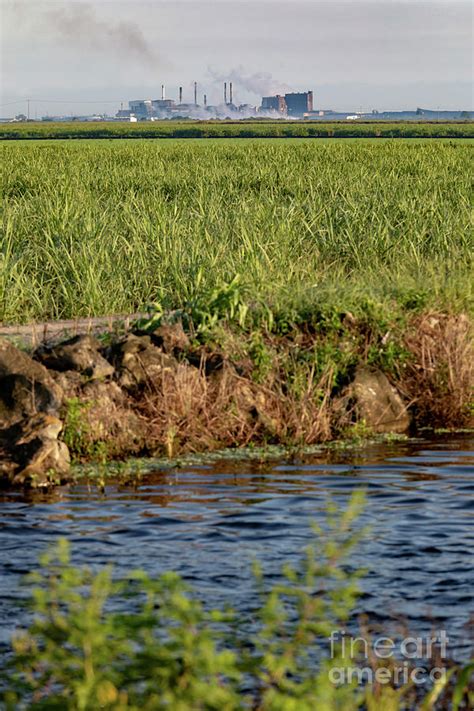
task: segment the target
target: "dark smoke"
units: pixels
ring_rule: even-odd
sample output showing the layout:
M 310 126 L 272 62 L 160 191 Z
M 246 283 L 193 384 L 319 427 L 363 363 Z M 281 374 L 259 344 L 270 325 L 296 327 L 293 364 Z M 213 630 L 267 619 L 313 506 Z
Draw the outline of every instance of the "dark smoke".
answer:
M 61 38 L 89 49 L 113 52 L 114 54 L 127 55 L 147 64 L 156 65 L 157 57 L 155 52 L 145 38 L 141 29 L 136 23 L 128 21 L 116 21 L 109 22 L 98 18 L 92 6 L 87 3 L 75 2 L 66 8 L 54 9 L 48 9 L 45 13 L 45 18 L 50 26 L 58 33 Z

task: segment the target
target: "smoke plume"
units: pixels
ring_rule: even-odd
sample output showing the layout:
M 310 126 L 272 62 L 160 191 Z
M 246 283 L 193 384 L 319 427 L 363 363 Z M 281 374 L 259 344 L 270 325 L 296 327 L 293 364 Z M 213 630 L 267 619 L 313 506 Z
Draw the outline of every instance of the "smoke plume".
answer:
M 235 87 L 243 89 L 248 92 L 257 96 L 268 96 L 287 93 L 291 91 L 291 87 L 284 83 L 273 78 L 272 74 L 267 72 L 259 72 L 251 74 L 247 73 L 244 68 L 240 66 L 226 73 L 217 72 L 217 71 L 209 67 L 208 72 L 215 82 L 232 81 Z
M 134 22 L 121 20 L 111 22 L 100 19 L 96 14 L 93 7 L 87 3 L 79 2 L 74 2 L 67 7 L 52 9 L 50 5 L 43 15 L 46 21 L 62 39 L 88 49 L 104 51 L 127 56 L 149 65 L 156 65 L 157 56 L 154 50 L 147 41 L 140 27 Z

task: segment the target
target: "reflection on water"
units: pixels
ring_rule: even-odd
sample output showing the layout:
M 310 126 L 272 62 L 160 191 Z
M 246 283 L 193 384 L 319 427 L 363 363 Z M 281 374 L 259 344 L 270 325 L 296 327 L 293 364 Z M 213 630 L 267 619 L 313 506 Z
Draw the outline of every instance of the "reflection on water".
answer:
M 24 619 L 17 609 L 20 576 L 35 567 L 39 552 L 61 535 L 71 539 L 74 562 L 98 565 L 113 562 L 119 575 L 140 566 L 153 575 L 172 568 L 178 571 L 213 605 L 229 602 L 246 612 L 256 604 L 250 564 L 256 556 L 263 562 L 266 573 L 274 579 L 284 561 L 298 556 L 311 537 L 310 522 L 323 516 L 328 495 L 343 504 L 354 489 L 361 486 L 367 490 L 368 500 L 363 520 L 371 526 L 371 535 L 358 549 L 353 563 L 368 569 L 359 606 L 374 621 L 386 626 L 397 620 L 405 621 L 412 634 L 427 634 L 434 629 L 447 629 L 452 655 L 466 658 L 473 640 L 466 622 L 474 617 L 474 559 L 474 455 L 472 439 L 459 435 L 446 438 L 374 445 L 359 450 L 327 452 L 298 461 L 217 463 L 173 471 L 154 471 L 137 488 L 109 485 L 104 494 L 84 486 L 59 489 L 51 495 L 37 494 L 30 501 L 17 493 L 3 494 L 0 500 L 0 597 L 0 644 L 6 644 L 15 620 Z

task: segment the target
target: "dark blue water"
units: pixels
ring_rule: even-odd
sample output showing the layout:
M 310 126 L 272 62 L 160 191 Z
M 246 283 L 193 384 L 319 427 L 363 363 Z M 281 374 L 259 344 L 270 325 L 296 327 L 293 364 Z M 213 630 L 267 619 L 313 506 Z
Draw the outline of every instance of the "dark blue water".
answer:
M 371 526 L 371 536 L 357 549 L 352 562 L 368 569 L 358 609 L 385 629 L 405 623 L 411 634 L 427 634 L 444 628 L 449 638 L 449 653 L 458 660 L 468 658 L 472 649 L 474 612 L 474 441 L 462 435 L 452 437 L 374 445 L 356 450 L 323 453 L 298 462 L 224 462 L 182 470 L 153 472 L 136 488 L 110 485 L 104 494 L 81 485 L 57 490 L 51 495 L 37 495 L 29 500 L 17 494 L 3 494 L 0 499 L 0 644 L 3 650 L 14 627 L 27 619 L 18 604 L 21 576 L 37 566 L 37 555 L 61 535 L 71 539 L 74 562 L 99 565 L 113 562 L 119 575 L 141 566 L 153 575 L 172 568 L 180 572 L 213 607 L 228 601 L 242 610 L 251 610 L 256 598 L 250 566 L 255 557 L 261 560 L 269 577 L 277 576 L 283 561 L 295 559 L 312 537 L 310 522 L 322 519 L 329 496 L 343 505 L 356 487 L 367 489 L 367 504 L 362 520 Z

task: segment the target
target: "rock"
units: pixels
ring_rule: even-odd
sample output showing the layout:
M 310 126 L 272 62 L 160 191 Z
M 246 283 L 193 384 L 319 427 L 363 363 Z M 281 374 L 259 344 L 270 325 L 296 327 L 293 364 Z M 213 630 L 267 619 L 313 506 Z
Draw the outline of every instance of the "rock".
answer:
M 54 380 L 61 388 L 63 392 L 63 403 L 72 398 L 78 397 L 84 385 L 85 385 L 83 376 L 77 371 L 71 370 L 62 372 L 51 370 L 50 372 Z
M 58 413 L 63 397 L 62 389 L 54 380 L 43 365 L 35 361 L 25 353 L 16 348 L 8 342 L 4 341 L 0 343 L 0 428 L 6 428 L 28 417 L 34 416 L 38 413 L 47 413 L 53 415 Z
M 62 372 L 71 370 L 80 372 L 91 379 L 98 379 L 105 378 L 112 375 L 114 371 L 113 366 L 99 353 L 100 345 L 98 340 L 92 336 L 88 335 L 79 335 L 43 352 L 38 352 L 37 356 L 46 367 Z
M 133 401 L 119 385 L 114 381 L 91 380 L 85 383 L 80 374 L 74 371 L 68 371 L 64 373 L 57 373 L 56 378 L 64 392 L 63 416 L 68 421 L 68 401 L 73 401 L 76 408 L 76 417 L 79 421 L 81 432 L 79 439 L 83 440 L 81 449 L 93 451 L 96 444 L 100 442 L 104 444 L 108 456 L 124 456 L 142 450 L 145 446 L 147 430 L 141 417 L 136 412 Z M 72 453 L 82 455 L 83 451 Z
M 84 428 L 91 443 L 100 442 L 104 443 L 108 456 L 130 455 L 139 451 L 145 447 L 147 429 L 143 420 L 133 409 L 128 397 L 115 382 L 91 382 L 84 386 L 80 395 L 81 402 L 85 405 L 82 415 L 84 422 Z
M 20 423 L 18 423 L 7 431 L 3 431 L 0 436 L 3 440 L 4 449 L 7 438 L 8 453 L 3 461 L 0 472 L 9 484 L 16 486 L 44 487 L 63 482 L 69 473 L 70 463 L 69 451 L 65 443 L 58 440 L 58 436 L 63 426 L 61 420 L 49 414 L 40 413 Z
M 166 354 L 159 348 L 152 344 L 150 336 L 139 336 L 131 334 L 123 341 L 113 348 L 113 359 L 119 376 L 118 381 L 121 386 L 131 390 L 146 383 L 153 384 L 154 380 L 161 377 L 164 369 L 176 367 L 176 362 L 173 357 Z
M 410 419 L 407 409 L 396 389 L 392 386 L 387 378 L 381 371 L 360 366 L 356 371 L 355 378 L 349 389 L 349 397 L 355 401 L 355 410 L 359 421 L 363 420 L 374 432 L 383 433 L 403 433 L 410 427 Z
M 183 328 L 181 321 L 171 324 L 164 324 L 154 331 L 152 335 L 155 343 L 163 348 L 164 352 L 168 354 L 175 354 L 179 352 L 187 350 L 190 346 L 190 340 Z

